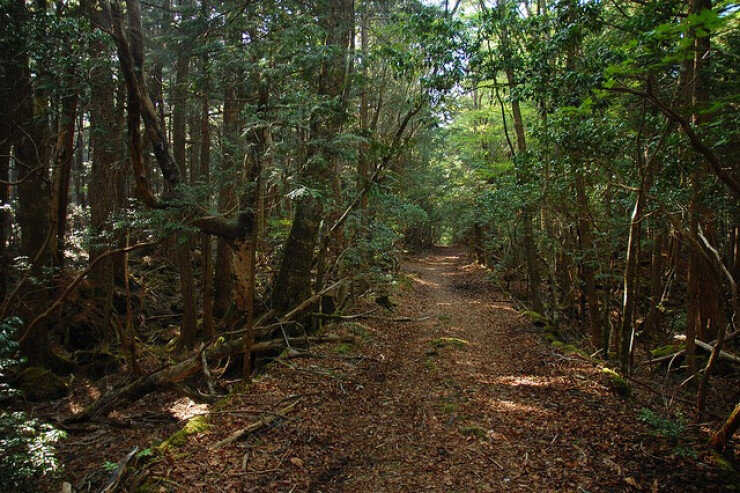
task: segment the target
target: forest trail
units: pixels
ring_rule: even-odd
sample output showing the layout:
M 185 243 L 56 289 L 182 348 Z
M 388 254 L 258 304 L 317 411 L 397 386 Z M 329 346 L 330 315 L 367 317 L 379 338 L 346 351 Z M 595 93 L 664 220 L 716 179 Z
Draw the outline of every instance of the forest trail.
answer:
M 366 324 L 344 323 L 345 330 L 361 337 L 358 345 L 326 345 L 312 348 L 312 357 L 287 359 L 276 364 L 245 393 L 234 396 L 212 416 L 209 431 L 191 436 L 182 448 L 166 452 L 174 458 L 149 465 L 149 481 L 177 491 L 580 491 L 685 491 L 707 485 L 704 475 L 673 455 L 671 471 L 666 471 L 666 449 L 672 446 L 664 440 L 650 436 L 648 428 L 636 419 L 640 405 L 612 394 L 603 373 L 580 358 L 564 356 L 549 345 L 490 282 L 484 269 L 467 261 L 464 250 L 441 248 L 402 263 L 407 283 L 395 300 L 399 304 L 393 316 L 426 317 L 423 321 L 406 323 L 371 320 Z M 278 410 L 297 400 L 296 409 L 268 429 L 218 449 L 214 444 L 255 420 L 254 410 Z

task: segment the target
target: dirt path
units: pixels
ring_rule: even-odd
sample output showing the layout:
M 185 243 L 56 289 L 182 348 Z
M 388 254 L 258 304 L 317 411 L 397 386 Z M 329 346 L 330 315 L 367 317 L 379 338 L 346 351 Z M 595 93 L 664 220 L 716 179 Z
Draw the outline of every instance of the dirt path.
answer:
M 187 443 L 149 467 L 149 480 L 167 490 L 210 491 L 590 491 L 688 491 L 707 484 L 704 472 L 672 454 L 669 440 L 650 436 L 647 427 L 637 420 L 638 403 L 615 396 L 606 386 L 606 378 L 591 364 L 567 357 L 551 348 L 494 288 L 481 268 L 467 263 L 461 250 L 439 249 L 403 264 L 409 283 L 395 299 L 399 306 L 393 316 L 430 317 L 417 323 L 391 323 L 373 319 L 366 325 L 346 323 L 343 329 L 361 339 L 357 345 L 320 346 L 312 357 L 291 359 L 278 363 L 247 392 L 235 397 L 212 416 L 210 430 L 188 437 Z M 218 450 L 213 444 L 255 420 L 259 410 L 274 410 L 299 397 L 298 407 L 275 427 Z

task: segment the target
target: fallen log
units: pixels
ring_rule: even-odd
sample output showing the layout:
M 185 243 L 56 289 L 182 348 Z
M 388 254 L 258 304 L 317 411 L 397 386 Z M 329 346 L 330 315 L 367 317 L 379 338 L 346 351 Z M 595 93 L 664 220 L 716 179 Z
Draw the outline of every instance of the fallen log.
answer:
M 245 337 L 241 337 L 206 350 L 201 357 L 201 352 L 184 360 L 134 380 L 121 388 L 111 391 L 89 405 L 82 411 L 64 420 L 65 424 L 87 421 L 97 415 L 107 413 L 120 404 L 137 400 L 156 390 L 169 389 L 201 371 L 203 367 L 203 359 L 214 361 L 239 354 L 243 351 Z M 353 337 L 327 335 L 315 337 L 301 337 L 289 339 L 292 344 L 299 345 L 354 341 Z M 253 345 L 252 351 L 256 353 L 263 353 L 282 349 L 286 347 L 285 339 L 270 339 Z
M 740 364 L 740 357 L 730 353 L 721 350 L 718 355 L 719 358 L 736 364 Z M 714 350 L 714 346 L 704 342 L 697 339 L 695 342 L 696 346 L 710 353 Z M 686 336 L 681 334 L 674 337 L 677 340 L 686 341 Z
M 644 362 L 637 366 L 645 366 L 663 362 L 685 353 L 685 349 L 681 349 L 673 353 L 658 357 Z M 703 341 L 696 341 L 698 348 L 711 352 L 717 341 L 713 340 L 708 343 L 704 343 Z M 725 343 L 740 334 L 740 330 L 736 330 L 725 337 Z M 673 337 L 676 339 L 682 341 L 686 341 L 686 335 L 680 334 Z M 737 358 L 731 361 L 737 362 L 739 358 L 736 356 L 726 352 L 722 352 L 722 354 Z
M 207 350 L 202 350 L 180 362 L 172 364 L 129 382 L 121 388 L 110 391 L 89 405 L 82 411 L 66 419 L 63 423 L 77 423 L 86 421 L 97 415 L 106 414 L 119 404 L 137 400 L 156 390 L 173 388 L 172 387 L 203 370 L 203 361 L 215 361 L 242 353 L 245 341 L 250 334 L 217 345 L 209 346 L 220 339 L 215 337 L 207 346 Z M 311 306 L 318 299 L 326 293 L 341 285 L 343 281 L 338 281 L 315 294 L 281 317 L 279 323 L 287 323 Z M 330 336 L 298 337 L 287 341 L 299 345 L 338 342 L 352 342 L 354 338 Z M 280 350 L 286 347 L 286 339 L 280 338 L 259 342 L 252 345 L 252 353 L 262 353 Z M 255 326 L 253 330 L 257 334 L 262 327 Z

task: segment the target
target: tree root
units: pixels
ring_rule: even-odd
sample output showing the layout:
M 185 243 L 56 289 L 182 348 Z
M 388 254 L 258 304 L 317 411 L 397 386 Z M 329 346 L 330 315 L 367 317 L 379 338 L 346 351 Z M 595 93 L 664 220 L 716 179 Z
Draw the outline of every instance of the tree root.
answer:
M 160 369 L 142 377 L 136 379 L 122 387 L 106 394 L 88 406 L 82 411 L 64 420 L 64 424 L 77 423 L 89 420 L 98 415 L 106 414 L 120 404 L 137 400 L 155 391 L 169 389 L 177 386 L 181 382 L 203 370 L 203 360 L 216 361 L 223 358 L 243 353 L 244 336 L 222 344 L 196 354 L 178 363 Z M 350 337 L 329 335 L 317 337 L 299 337 L 288 340 L 293 344 L 300 345 L 339 342 L 351 342 L 356 339 Z M 264 353 L 281 350 L 286 347 L 285 340 L 281 338 L 263 341 L 253 345 L 252 352 L 257 353 Z

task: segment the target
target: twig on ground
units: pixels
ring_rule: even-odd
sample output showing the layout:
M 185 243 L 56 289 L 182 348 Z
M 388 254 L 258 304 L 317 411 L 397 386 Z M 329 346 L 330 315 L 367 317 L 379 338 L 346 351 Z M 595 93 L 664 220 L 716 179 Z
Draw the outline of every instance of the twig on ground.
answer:
M 233 442 L 240 439 L 245 436 L 270 426 L 279 419 L 285 417 L 285 415 L 293 411 L 301 399 L 300 397 L 280 410 L 272 414 L 265 416 L 243 428 L 232 433 L 229 437 L 215 444 L 215 448 L 220 448 Z

